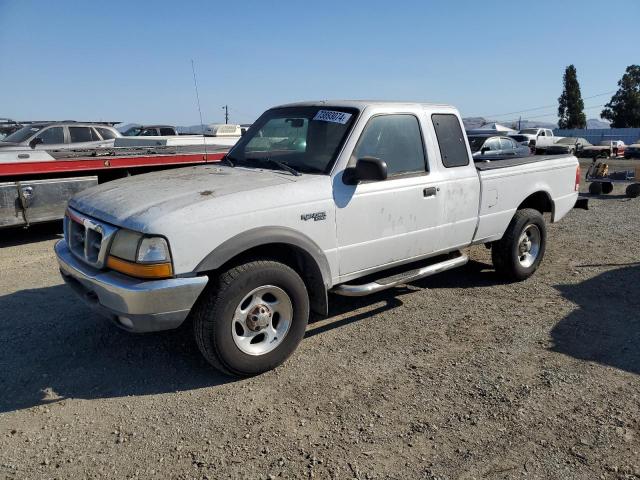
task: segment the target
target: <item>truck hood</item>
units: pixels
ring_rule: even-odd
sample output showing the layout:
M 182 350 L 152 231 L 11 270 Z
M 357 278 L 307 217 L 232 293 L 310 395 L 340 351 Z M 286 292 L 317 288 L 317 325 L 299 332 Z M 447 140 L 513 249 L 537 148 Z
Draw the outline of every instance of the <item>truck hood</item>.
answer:
M 87 215 L 112 224 L 148 233 L 158 221 L 176 216 L 186 216 L 198 209 L 206 208 L 209 216 L 219 216 L 232 214 L 265 206 L 258 202 L 246 201 L 245 194 L 275 187 L 280 190 L 316 175 L 293 176 L 286 172 L 236 167 L 206 165 L 160 171 L 126 178 L 102 184 L 83 191 L 70 200 L 69 206 Z M 232 196 L 238 196 L 231 202 L 227 200 Z

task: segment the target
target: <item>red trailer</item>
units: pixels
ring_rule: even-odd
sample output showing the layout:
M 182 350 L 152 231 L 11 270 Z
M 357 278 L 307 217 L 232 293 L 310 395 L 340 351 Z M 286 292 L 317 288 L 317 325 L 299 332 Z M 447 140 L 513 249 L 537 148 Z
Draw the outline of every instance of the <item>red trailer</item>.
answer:
M 0 228 L 16 226 L 24 226 L 63 218 L 67 202 L 75 193 L 97 184 L 132 175 L 158 170 L 184 166 L 218 162 L 223 158 L 229 147 L 196 145 L 198 146 L 122 147 L 77 151 L 48 151 L 20 150 L 0 152 Z

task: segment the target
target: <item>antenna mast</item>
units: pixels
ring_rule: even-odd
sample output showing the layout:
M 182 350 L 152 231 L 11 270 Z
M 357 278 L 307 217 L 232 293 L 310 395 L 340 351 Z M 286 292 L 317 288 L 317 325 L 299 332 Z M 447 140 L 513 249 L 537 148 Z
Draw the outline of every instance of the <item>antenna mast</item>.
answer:
M 208 160 L 207 148 L 204 125 L 202 115 L 199 97 L 196 75 L 194 64 L 194 60 L 191 58 L 191 62 L 194 84 L 200 121 L 201 130 L 203 138 L 203 144 L 204 148 L 205 160 Z

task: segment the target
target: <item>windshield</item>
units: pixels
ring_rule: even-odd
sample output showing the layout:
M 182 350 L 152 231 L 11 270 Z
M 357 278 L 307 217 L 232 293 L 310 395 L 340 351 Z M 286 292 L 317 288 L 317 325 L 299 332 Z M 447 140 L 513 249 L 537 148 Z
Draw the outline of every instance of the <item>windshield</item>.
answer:
M 534 128 L 530 129 L 524 129 L 519 131 L 519 133 L 524 134 L 531 134 L 535 135 L 538 133 L 538 129 L 537 128 Z
M 468 138 L 470 146 L 472 152 L 476 152 L 480 150 L 482 146 L 489 137 L 479 136 L 469 136 Z
M 43 128 L 44 128 L 44 125 L 34 125 L 32 126 L 27 126 L 20 129 L 4 138 L 3 141 L 8 142 L 13 142 L 18 143 L 26 141 L 28 139 Z
M 269 110 L 262 115 L 231 150 L 227 156 L 233 163 L 277 169 L 277 162 L 287 165 L 300 172 L 313 173 L 328 173 L 358 113 L 357 109 L 328 107 L 288 107 Z
M 510 137 L 518 142 L 528 142 L 529 140 L 529 138 L 524 135 L 511 135 Z

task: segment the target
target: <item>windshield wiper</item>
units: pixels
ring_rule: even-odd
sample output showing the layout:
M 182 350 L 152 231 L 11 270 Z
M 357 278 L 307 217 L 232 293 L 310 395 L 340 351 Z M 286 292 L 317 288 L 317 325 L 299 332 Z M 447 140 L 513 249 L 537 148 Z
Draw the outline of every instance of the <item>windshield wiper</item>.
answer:
M 296 176 L 301 176 L 302 174 L 298 171 L 292 167 L 285 163 L 274 159 L 269 157 L 265 159 L 264 160 L 277 166 L 281 169 L 287 171 L 293 175 Z

